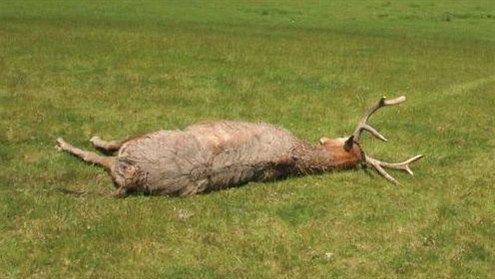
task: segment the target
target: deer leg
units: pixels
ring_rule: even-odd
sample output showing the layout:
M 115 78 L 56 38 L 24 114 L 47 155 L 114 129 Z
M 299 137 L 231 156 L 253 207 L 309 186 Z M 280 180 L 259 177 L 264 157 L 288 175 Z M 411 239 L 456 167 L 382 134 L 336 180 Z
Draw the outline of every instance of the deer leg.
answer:
M 97 165 L 102 167 L 110 173 L 114 162 L 114 157 L 109 157 L 101 156 L 95 153 L 82 150 L 71 145 L 66 142 L 61 138 L 58 138 L 56 141 L 58 150 L 65 151 L 77 157 L 86 162 Z
M 115 152 L 119 150 L 125 141 L 105 141 L 101 139 L 97 136 L 93 136 L 89 141 L 91 142 L 94 147 L 103 151 L 108 152 Z

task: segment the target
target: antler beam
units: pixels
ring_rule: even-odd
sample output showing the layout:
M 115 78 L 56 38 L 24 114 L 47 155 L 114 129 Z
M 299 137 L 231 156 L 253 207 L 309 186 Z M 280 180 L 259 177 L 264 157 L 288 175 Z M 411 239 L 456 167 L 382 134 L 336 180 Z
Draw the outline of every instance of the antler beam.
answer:
M 415 156 L 405 161 L 397 163 L 391 163 L 378 160 L 373 158 L 366 155 L 365 156 L 366 163 L 372 166 L 377 172 L 388 180 L 396 184 L 400 184 L 397 180 L 387 173 L 383 168 L 387 168 L 392 169 L 401 170 L 413 175 L 413 173 L 409 166 L 412 163 L 422 158 L 424 156 L 421 154 L 416 156 Z
M 381 108 L 385 106 L 390 106 L 400 104 L 406 100 L 406 96 L 402 96 L 393 99 L 387 100 L 386 97 L 382 97 L 378 102 L 369 108 L 367 112 L 364 116 L 360 121 L 353 134 L 354 138 L 354 142 L 360 143 L 359 141 L 362 131 L 365 130 L 369 132 L 373 135 L 379 139 L 383 141 L 387 141 L 388 140 L 375 129 L 368 124 L 368 121 L 371 115 Z

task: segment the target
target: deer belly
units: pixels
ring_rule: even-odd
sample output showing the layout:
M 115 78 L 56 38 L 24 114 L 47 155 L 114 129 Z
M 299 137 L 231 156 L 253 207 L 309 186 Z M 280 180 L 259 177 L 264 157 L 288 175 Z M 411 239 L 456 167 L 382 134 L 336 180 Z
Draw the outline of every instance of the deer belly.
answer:
M 213 163 L 208 170 L 208 187 L 204 190 L 209 191 L 218 190 L 226 188 L 238 186 L 254 181 L 269 181 L 284 178 L 295 173 L 296 171 L 294 162 L 285 156 L 282 156 L 269 160 L 263 157 L 262 160 L 253 160 L 257 158 L 251 158 L 251 160 L 246 160 L 246 158 L 234 158 L 235 161 L 231 163 L 227 163 L 222 160 L 213 160 Z
M 130 192 L 141 192 L 154 195 L 185 196 L 205 192 L 209 192 L 242 185 L 254 181 L 266 181 L 284 178 L 295 173 L 294 164 L 286 162 L 282 163 L 278 162 L 261 162 L 245 164 L 240 163 L 228 165 L 217 166 L 206 163 L 198 164 L 183 164 L 179 168 L 175 159 L 167 163 L 156 161 L 147 161 L 143 160 L 131 162 L 127 160 L 119 160 L 116 165 L 115 172 L 116 176 L 121 183 L 120 184 Z

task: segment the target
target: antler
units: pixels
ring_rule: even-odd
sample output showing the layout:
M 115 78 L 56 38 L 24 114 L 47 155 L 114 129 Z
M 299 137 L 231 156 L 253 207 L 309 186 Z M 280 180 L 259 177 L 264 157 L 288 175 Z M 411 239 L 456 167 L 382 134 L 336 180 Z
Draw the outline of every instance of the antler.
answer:
M 411 175 L 413 175 L 413 171 L 409 168 L 409 164 L 410 164 L 422 158 L 424 156 L 421 154 L 399 163 L 394 163 L 384 162 L 373 158 L 366 155 L 365 156 L 366 163 L 370 165 L 375 168 L 376 171 L 388 180 L 396 184 L 400 184 L 397 180 L 387 173 L 383 168 L 383 167 L 405 171 Z
M 390 106 L 400 104 L 406 100 L 406 96 L 402 96 L 394 99 L 388 100 L 387 101 L 386 97 L 382 97 L 377 103 L 370 107 L 365 115 L 361 120 L 355 130 L 353 134 L 354 140 L 355 142 L 359 143 L 360 136 L 363 130 L 365 130 L 369 132 L 376 137 L 383 141 L 387 141 L 387 139 L 376 130 L 367 123 L 371 115 L 375 112 L 382 107 L 386 106 Z
M 359 143 L 359 141 L 362 131 L 366 130 L 379 139 L 383 141 L 387 141 L 388 140 L 375 129 L 368 124 L 368 120 L 372 114 L 382 107 L 386 106 L 390 106 L 400 104 L 406 100 L 406 96 L 402 96 L 397 98 L 387 100 L 386 97 L 382 97 L 378 102 L 369 108 L 367 112 L 358 124 L 352 136 L 355 143 Z M 385 168 L 401 170 L 413 175 L 413 173 L 408 165 L 422 158 L 424 155 L 418 155 L 411 158 L 405 161 L 397 163 L 393 163 L 385 162 L 375 159 L 366 155 L 364 155 L 365 162 L 373 167 L 377 172 L 388 180 L 396 184 L 400 183 L 383 169 Z

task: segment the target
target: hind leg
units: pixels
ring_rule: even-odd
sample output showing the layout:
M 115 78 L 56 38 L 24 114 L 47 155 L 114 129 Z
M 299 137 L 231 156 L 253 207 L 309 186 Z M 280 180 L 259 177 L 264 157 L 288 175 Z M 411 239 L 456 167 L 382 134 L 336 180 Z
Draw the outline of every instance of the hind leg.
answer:
M 114 162 L 114 157 L 101 156 L 95 153 L 82 150 L 71 145 L 66 142 L 61 138 L 58 138 L 56 141 L 58 150 L 65 151 L 77 157 L 86 162 L 97 165 L 102 167 L 110 173 Z
M 101 139 L 98 136 L 94 136 L 89 140 L 95 148 L 99 149 L 106 152 L 115 152 L 119 150 L 125 141 L 105 141 Z

